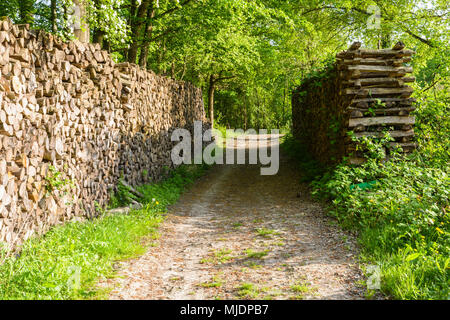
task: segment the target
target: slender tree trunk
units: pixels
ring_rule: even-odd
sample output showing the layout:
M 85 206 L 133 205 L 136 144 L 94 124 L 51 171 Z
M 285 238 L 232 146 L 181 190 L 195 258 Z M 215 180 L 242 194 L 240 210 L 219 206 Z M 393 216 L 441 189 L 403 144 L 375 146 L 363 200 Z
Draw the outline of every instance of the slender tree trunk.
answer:
M 68 19 L 69 21 L 68 9 L 66 3 L 64 2 L 62 6 L 63 6 L 63 18 L 64 22 L 63 27 L 63 32 L 66 36 L 67 35 L 71 32 L 70 31 L 68 27 Z
M 284 94 L 283 103 L 282 120 L 282 125 L 284 125 L 286 121 L 287 115 L 287 106 L 286 101 L 287 93 L 286 95 L 288 88 L 288 80 L 289 79 L 285 78 Z
M 208 95 L 208 110 L 209 110 L 211 126 L 215 125 L 214 124 L 214 99 L 215 83 L 215 79 L 214 75 L 211 75 L 210 78 L 209 82 Z
M 97 29 L 94 31 L 93 38 L 93 42 L 95 43 L 99 43 L 102 48 L 103 48 L 103 43 L 105 32 L 101 30 Z
M 181 80 L 183 80 L 184 77 L 186 72 L 186 56 L 184 56 L 184 60 L 182 73 L 180 79 Z
M 165 39 L 163 39 L 162 44 L 163 45 L 162 50 L 160 63 L 163 63 L 161 62 L 165 59 L 166 53 L 166 44 Z M 167 72 L 166 67 L 166 66 L 164 63 L 164 69 L 163 67 L 162 73 L 163 75 L 167 75 L 166 70 Z
M 171 66 L 171 78 L 175 78 L 175 60 L 173 60 Z
M 139 65 L 144 68 L 146 68 L 147 64 L 148 57 L 148 53 L 150 42 L 151 36 L 152 38 L 153 28 L 153 24 L 152 19 L 154 18 L 155 14 L 155 10 L 153 1 L 152 1 L 150 9 L 148 9 L 147 16 L 146 26 L 145 28 L 144 41 L 141 47 L 141 53 L 139 59 Z
M 244 104 L 243 108 L 244 110 L 243 114 L 244 130 L 247 130 L 247 106 L 246 99 L 244 99 Z
M 157 61 L 156 68 L 155 72 L 158 74 L 160 74 L 161 70 L 160 67 L 162 59 L 162 52 L 161 48 L 162 44 L 163 43 L 159 42 L 159 46 L 157 56 Z
M 111 45 L 109 41 L 107 39 L 103 39 L 103 45 L 102 47 L 103 49 L 109 51 L 107 52 L 111 52 Z
M 56 15 L 56 0 L 51 0 L 51 18 L 50 16 L 51 22 L 51 27 L 52 33 L 56 33 L 57 32 Z
M 256 89 L 256 94 L 257 110 L 257 128 L 259 131 L 261 124 L 260 107 L 260 101 L 258 91 L 258 89 Z
M 128 61 L 132 63 L 136 63 L 138 50 L 142 40 L 141 38 L 143 26 L 145 26 L 145 22 L 148 8 L 150 4 L 151 0 L 142 0 L 141 4 L 137 10 L 137 14 L 131 26 L 131 31 L 132 35 L 131 36 L 132 42 L 128 51 Z
M 74 34 L 77 39 L 81 42 L 84 43 L 88 43 L 89 41 L 89 27 L 86 22 L 85 18 L 86 14 L 86 9 L 82 0 L 73 0 L 73 3 L 79 8 L 79 12 L 75 12 L 76 17 L 78 24 L 74 29 Z

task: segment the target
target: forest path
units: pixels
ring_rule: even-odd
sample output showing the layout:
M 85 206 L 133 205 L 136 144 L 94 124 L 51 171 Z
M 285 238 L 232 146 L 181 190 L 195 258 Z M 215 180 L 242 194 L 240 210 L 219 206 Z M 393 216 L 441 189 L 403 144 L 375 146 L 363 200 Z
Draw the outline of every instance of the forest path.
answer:
M 142 257 L 122 263 L 119 273 L 122 277 L 114 279 L 112 283 L 116 288 L 110 293 L 110 299 L 355 299 L 364 299 L 363 289 L 356 284 L 363 278 L 355 260 L 357 250 L 354 239 L 340 230 L 325 215 L 321 205 L 310 199 L 306 184 L 300 184 L 300 175 L 293 160 L 281 155 L 279 173 L 272 176 L 261 176 L 259 165 L 216 165 L 173 205 L 160 229 L 161 237 Z

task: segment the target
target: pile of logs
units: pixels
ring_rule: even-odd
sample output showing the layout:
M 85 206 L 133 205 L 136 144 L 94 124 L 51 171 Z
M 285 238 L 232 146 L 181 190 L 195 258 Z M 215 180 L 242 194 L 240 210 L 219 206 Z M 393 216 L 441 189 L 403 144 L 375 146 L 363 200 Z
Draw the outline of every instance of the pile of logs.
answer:
M 372 50 L 366 49 L 361 49 L 361 43 L 355 42 L 345 51 L 337 54 L 335 64 L 326 77 L 308 80 L 293 92 L 293 116 L 294 134 L 307 145 L 314 156 L 324 163 L 337 161 L 344 156 L 349 156 L 350 163 L 359 164 L 365 161 L 363 152 L 349 136 L 347 131 L 353 131 L 356 137 L 370 136 L 379 137 L 386 131 L 396 140 L 389 143 L 386 151 L 387 155 L 392 146 L 400 146 L 404 152 L 411 152 L 415 147 L 413 126 L 416 119 L 409 113 L 415 110 L 414 104 L 415 100 L 411 96 L 413 89 L 406 84 L 416 81 L 413 76 L 407 76 L 414 70 L 408 65 L 414 52 L 406 49 L 403 43 L 399 42 L 391 49 Z
M 94 217 L 97 213 L 96 206 L 104 207 L 120 178 L 132 185 L 158 180 L 166 166 L 173 167 L 170 156 L 173 143 L 169 140 L 172 130 L 185 127 L 191 129 L 194 120 L 205 120 L 201 90 L 187 83 L 159 76 L 128 63 L 115 63 L 107 52 L 100 49 L 97 44 L 84 44 L 77 41 L 64 42 L 47 32 L 30 30 L 28 25 L 13 25 L 9 19 L 0 20 L 0 241 L 13 246 L 34 234 L 44 232 L 52 225 L 77 217 Z

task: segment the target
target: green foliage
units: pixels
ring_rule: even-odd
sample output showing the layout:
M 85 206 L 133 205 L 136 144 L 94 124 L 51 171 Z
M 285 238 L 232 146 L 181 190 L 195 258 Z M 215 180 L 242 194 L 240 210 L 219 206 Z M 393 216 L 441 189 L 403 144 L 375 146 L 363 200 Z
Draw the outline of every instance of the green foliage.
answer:
M 206 166 L 180 167 L 172 172 L 170 177 L 161 183 L 141 186 L 138 190 L 146 196 L 143 202 L 144 207 L 140 210 L 131 210 L 127 215 L 105 215 L 91 221 L 77 222 L 69 222 L 63 226 L 55 227 L 42 237 L 31 239 L 24 243 L 19 254 L 12 256 L 6 257 L 7 252 L 0 250 L 0 286 L 0 299 L 92 299 L 105 297 L 105 289 L 94 287 L 99 278 L 113 276 L 115 261 L 137 256 L 145 251 L 143 243 L 143 238 L 151 240 L 157 237 L 157 227 L 163 219 L 163 215 L 167 210 L 167 206 L 177 200 L 182 191 L 204 172 Z
M 269 250 L 259 251 L 255 251 L 252 249 L 246 249 L 245 253 L 246 253 L 247 258 L 254 259 L 261 259 L 269 254 Z
M 7 16 L 9 17 L 18 23 L 33 23 L 34 19 L 34 15 L 36 12 L 35 4 L 35 0 L 3 0 L 0 4 L 0 16 Z
M 222 286 L 224 282 L 224 280 L 218 275 L 214 276 L 213 276 L 210 282 L 205 282 L 200 284 L 201 287 L 208 288 L 217 288 Z
M 62 178 L 62 173 L 55 168 L 54 166 L 50 165 L 49 168 L 47 175 L 45 178 L 46 183 L 45 186 L 47 193 L 51 193 L 56 190 L 63 191 L 61 192 L 67 193 L 71 190 L 70 189 L 74 187 L 73 181 L 67 178 Z
M 256 285 L 252 283 L 247 283 L 245 282 L 236 288 L 237 289 L 237 293 L 239 297 L 247 299 L 257 299 L 262 292 L 268 291 L 264 288 L 260 288 Z
M 256 231 L 257 235 L 262 237 L 271 238 L 273 234 L 274 235 L 278 235 L 280 233 L 275 230 L 271 229 L 270 229 L 264 227 L 256 229 Z
M 415 112 L 416 118 L 416 124 L 415 129 L 421 152 L 420 155 L 424 160 L 431 165 L 443 168 L 448 167 L 448 161 L 450 158 L 450 93 L 448 89 L 448 83 L 439 90 L 431 90 L 418 99 L 417 108 Z
M 300 159 L 297 164 L 302 174 L 301 181 L 304 182 L 310 182 L 323 175 L 327 168 L 317 162 L 307 151 L 304 146 L 298 143 L 292 136 L 289 132 L 284 138 L 281 145 L 282 150 L 292 158 L 296 159 Z
M 90 27 L 98 32 L 99 31 L 103 32 L 106 40 L 109 44 L 117 49 L 124 48 L 130 42 L 129 27 L 123 10 L 116 10 L 124 6 L 129 2 L 126 0 L 84 0 L 87 11 L 87 21 Z
M 317 197 L 328 201 L 330 214 L 336 218 L 342 226 L 357 232 L 362 250 L 362 258 L 365 263 L 378 265 L 381 270 L 381 289 L 383 293 L 399 299 L 448 299 L 450 295 L 449 289 L 450 261 L 450 233 L 449 202 L 450 186 L 449 167 L 450 133 L 448 82 L 448 76 L 443 72 L 435 76 L 441 80 L 435 86 L 433 78 L 424 79 L 416 89 L 417 104 L 415 132 L 419 147 L 417 151 L 406 157 L 400 157 L 396 150 L 390 150 L 390 159 L 385 161 L 385 148 L 391 137 L 386 134 L 379 139 L 363 138 L 356 139 L 350 131 L 351 138 L 358 141 L 368 160 L 362 166 L 352 166 L 342 163 L 335 167 L 327 170 L 320 170 L 306 152 L 291 138 L 286 139 L 282 147 L 291 155 L 298 158 L 303 172 L 312 178 L 313 194 Z M 384 105 L 380 102 L 376 107 L 380 109 Z M 424 74 L 419 68 L 418 73 Z
M 385 131 L 381 137 L 377 138 L 366 136 L 361 137 L 357 138 L 352 131 L 347 132 L 356 145 L 356 151 L 362 151 L 367 158 L 381 160 L 386 158 L 386 150 L 389 149 L 391 156 L 396 156 L 400 150 L 395 148 L 390 148 L 388 143 L 395 140 L 390 135 L 388 131 Z
M 382 291 L 396 298 L 407 299 L 445 299 L 449 298 L 450 229 L 449 208 L 450 181 L 448 167 L 441 164 L 448 163 L 448 153 L 441 152 L 448 149 L 448 138 L 439 140 L 433 138 L 433 134 L 441 135 L 443 126 L 448 127 L 448 119 L 441 117 L 430 118 L 424 115 L 419 115 L 418 131 L 430 134 L 426 140 L 423 134 L 419 135 L 419 141 L 423 149 L 432 151 L 432 158 L 418 151 L 405 158 L 401 158 L 393 151 L 390 160 L 384 162 L 385 155 L 384 148 L 391 139 L 388 134 L 379 139 L 362 138 L 358 140 L 366 152 L 367 162 L 360 166 L 350 166 L 343 163 L 316 178 L 312 184 L 315 196 L 330 201 L 329 213 L 337 218 L 342 226 L 358 232 L 364 258 L 367 263 L 375 263 L 380 266 L 382 275 Z M 428 112 L 438 112 L 434 101 L 429 101 L 430 106 L 422 108 Z M 435 130 L 438 125 L 440 130 Z
M 140 200 L 136 195 L 131 192 L 130 188 L 121 181 L 119 181 L 116 192 L 112 195 L 111 195 L 109 203 L 109 207 L 114 208 L 116 207 L 127 206 L 133 202 L 131 201 L 135 201 L 139 202 Z
M 427 299 L 431 298 L 448 299 L 449 290 L 448 278 L 449 274 L 450 235 L 449 202 L 450 185 L 449 172 L 435 168 L 430 168 L 419 160 L 411 159 L 407 161 L 393 159 L 383 164 L 375 159 L 369 159 L 367 163 L 359 167 L 350 167 L 346 165 L 340 165 L 331 172 L 313 183 L 314 195 L 331 200 L 330 212 L 345 227 L 359 231 L 363 252 L 368 262 L 380 265 L 382 273 L 382 291 L 401 299 Z M 350 187 L 356 184 L 373 180 L 377 181 L 370 190 Z

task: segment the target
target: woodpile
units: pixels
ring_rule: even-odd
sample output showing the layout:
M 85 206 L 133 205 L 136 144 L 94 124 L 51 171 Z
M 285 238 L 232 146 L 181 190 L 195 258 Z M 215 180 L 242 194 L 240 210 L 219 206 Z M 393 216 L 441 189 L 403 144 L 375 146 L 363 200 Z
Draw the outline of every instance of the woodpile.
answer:
M 415 120 L 410 113 L 415 110 L 414 104 L 415 100 L 410 97 L 414 90 L 407 84 L 414 82 L 415 78 L 409 75 L 413 69 L 408 65 L 414 52 L 406 49 L 403 43 L 399 42 L 391 49 L 372 50 L 360 48 L 361 44 L 355 41 L 346 51 L 337 54 L 335 65 L 329 69 L 327 75 L 309 79 L 294 91 L 292 103 L 293 107 L 293 124 L 295 136 L 301 140 L 318 160 L 325 163 L 335 162 L 348 155 L 351 163 L 358 164 L 365 161 L 363 151 L 359 149 L 354 141 L 348 136 L 347 132 L 352 130 L 357 138 L 365 136 L 380 137 L 386 130 L 395 141 L 389 143 L 386 153 L 389 154 L 391 146 L 400 146 L 404 152 L 410 152 L 416 147 L 413 128 Z
M 77 217 L 94 217 L 97 213 L 97 206 L 104 207 L 120 178 L 132 185 L 158 180 L 165 166 L 173 167 L 169 156 L 174 143 L 170 141 L 170 133 L 177 128 L 192 128 L 193 120 L 205 120 L 201 90 L 187 83 L 159 76 L 128 63 L 115 63 L 108 53 L 95 44 L 86 44 L 76 41 L 64 42 L 52 35 L 41 31 L 30 30 L 28 25 L 13 25 L 8 18 L 0 21 L 0 240 L 14 246 L 33 234 L 46 231 L 50 226 Z

